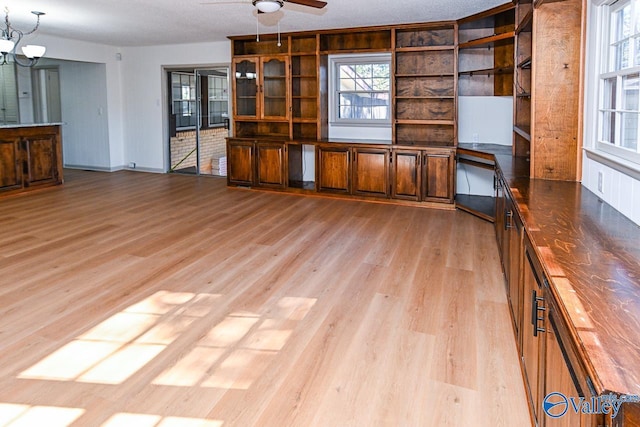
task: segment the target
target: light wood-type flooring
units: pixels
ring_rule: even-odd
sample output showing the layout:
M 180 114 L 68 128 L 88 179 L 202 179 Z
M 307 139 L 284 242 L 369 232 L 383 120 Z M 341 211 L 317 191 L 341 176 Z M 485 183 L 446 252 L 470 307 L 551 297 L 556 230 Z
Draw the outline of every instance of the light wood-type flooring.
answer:
M 108 173 L 67 170 L 65 186 L 0 199 L 0 426 L 136 426 L 184 427 L 199 426 L 530 426 L 529 417 L 492 225 L 461 212 L 232 189 L 222 179 L 126 172 Z

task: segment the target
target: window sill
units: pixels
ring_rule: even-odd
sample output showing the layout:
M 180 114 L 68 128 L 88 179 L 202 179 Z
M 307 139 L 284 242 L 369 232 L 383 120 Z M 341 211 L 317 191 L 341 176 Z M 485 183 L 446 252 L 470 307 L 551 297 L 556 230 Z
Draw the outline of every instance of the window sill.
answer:
M 637 180 L 640 180 L 640 165 L 609 153 L 604 152 L 600 150 L 596 150 L 591 148 L 583 148 L 587 158 L 603 164 L 619 172 L 629 176 Z

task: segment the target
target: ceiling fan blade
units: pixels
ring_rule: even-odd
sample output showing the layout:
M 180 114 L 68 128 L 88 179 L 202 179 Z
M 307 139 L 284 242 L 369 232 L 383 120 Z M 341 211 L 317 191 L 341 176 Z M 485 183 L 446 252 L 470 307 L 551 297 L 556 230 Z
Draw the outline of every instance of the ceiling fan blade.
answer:
M 312 7 L 320 9 L 323 8 L 327 5 L 327 2 L 318 0 L 285 0 L 286 2 L 306 6 Z

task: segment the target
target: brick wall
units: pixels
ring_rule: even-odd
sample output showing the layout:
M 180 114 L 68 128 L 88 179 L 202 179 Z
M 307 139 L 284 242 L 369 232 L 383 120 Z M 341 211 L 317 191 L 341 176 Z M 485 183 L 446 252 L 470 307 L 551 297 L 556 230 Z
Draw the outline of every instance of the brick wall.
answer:
M 212 162 L 217 163 L 216 159 L 226 156 L 226 141 L 225 139 L 228 135 L 228 130 L 223 128 L 213 128 L 200 131 L 200 172 L 203 174 L 212 174 Z M 178 131 L 175 137 L 170 138 L 171 163 L 171 167 L 177 170 L 196 166 L 196 153 L 195 151 L 176 168 L 176 164 L 192 151 L 196 146 L 196 133 L 194 129 L 193 131 Z

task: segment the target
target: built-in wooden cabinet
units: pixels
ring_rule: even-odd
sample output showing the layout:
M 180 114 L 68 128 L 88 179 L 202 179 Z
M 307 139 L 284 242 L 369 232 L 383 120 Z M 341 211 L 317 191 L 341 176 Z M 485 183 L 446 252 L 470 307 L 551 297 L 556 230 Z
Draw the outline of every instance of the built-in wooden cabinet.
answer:
M 259 56 L 238 56 L 233 59 L 234 115 L 234 123 L 236 136 L 241 137 L 267 136 L 289 138 L 289 55 L 261 55 Z
M 449 149 L 424 148 L 418 149 L 399 148 L 392 151 L 391 189 L 393 198 L 417 201 L 426 201 L 444 203 L 453 203 L 454 181 L 453 169 L 455 165 L 454 151 Z
M 316 180 L 317 190 L 326 192 L 343 193 L 347 194 L 351 193 L 351 147 L 347 145 L 321 145 L 316 148 Z
M 46 126 L 20 127 L 4 128 L 0 137 L 0 192 L 5 193 L 23 191 L 40 187 L 61 184 L 63 180 L 62 169 L 62 157 L 60 127 L 56 125 Z
M 269 188 L 285 188 L 287 184 L 287 171 L 286 146 L 284 142 L 229 138 L 227 142 L 228 169 L 227 180 L 229 185 L 240 186 L 255 186 Z
M 514 118 L 513 155 L 530 158 L 531 125 L 531 98 L 532 38 L 533 8 L 532 0 L 521 0 L 516 5 L 516 26 L 515 61 L 514 90 Z
M 320 139 L 327 131 L 323 131 L 322 120 L 320 116 L 322 99 L 320 95 L 318 37 L 314 34 L 304 36 L 291 36 L 291 104 L 292 128 L 291 137 L 295 139 Z
M 399 28 L 395 30 L 394 63 L 394 99 L 395 105 L 394 132 L 394 141 L 400 145 L 435 146 L 455 146 L 456 142 L 456 47 L 456 23 L 440 23 L 432 25 L 425 25 L 417 27 Z
M 256 156 L 256 184 L 261 187 L 285 188 L 287 184 L 286 157 L 286 144 L 279 142 L 268 142 L 258 141 L 255 148 Z
M 581 80 L 584 66 L 582 53 L 585 19 L 582 0 L 565 0 L 557 2 L 521 0 L 517 2 L 516 72 L 514 98 L 514 138 L 513 149 L 514 155 L 530 158 L 532 178 L 574 181 L 581 180 L 582 112 L 582 93 Z
M 543 382 L 545 365 L 544 353 L 545 345 L 543 334 L 546 327 L 544 312 L 545 304 L 544 289 L 548 287 L 547 280 L 542 269 L 539 265 L 535 254 L 529 242 L 524 248 L 523 285 L 523 310 L 521 358 L 527 396 L 529 401 L 533 425 L 541 425 L 544 419 L 541 413 L 542 403 Z
M 422 171 L 423 153 L 421 150 L 399 149 L 392 150 L 392 197 L 399 199 L 418 201 L 422 200 Z
M 227 143 L 228 170 L 227 179 L 230 185 L 249 186 L 254 185 L 254 159 L 255 141 L 229 139 Z
M 352 151 L 353 155 L 353 176 L 352 180 L 353 184 L 353 194 L 359 195 L 381 197 L 389 197 L 391 189 L 389 185 L 390 179 L 389 167 L 390 167 L 390 148 L 375 148 L 365 147 L 363 148 L 355 146 Z

